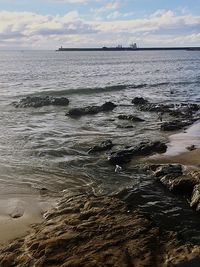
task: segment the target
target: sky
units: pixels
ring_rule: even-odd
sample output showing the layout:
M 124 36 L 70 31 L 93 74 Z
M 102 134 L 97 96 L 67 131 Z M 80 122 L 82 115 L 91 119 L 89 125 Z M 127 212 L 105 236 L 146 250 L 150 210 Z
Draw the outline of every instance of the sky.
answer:
M 0 49 L 51 49 L 55 50 L 61 46 L 66 47 L 92 47 L 115 46 L 119 45 L 128 46 L 132 43 L 136 42 L 139 47 L 164 46 L 200 46 L 200 0 L 96 0 L 12 0 L 0 0 Z

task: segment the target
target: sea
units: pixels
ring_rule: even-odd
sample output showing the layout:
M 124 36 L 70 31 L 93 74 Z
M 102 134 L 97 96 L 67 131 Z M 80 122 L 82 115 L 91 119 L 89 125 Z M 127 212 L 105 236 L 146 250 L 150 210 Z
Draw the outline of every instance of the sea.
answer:
M 72 195 L 78 192 L 92 193 L 98 195 L 112 195 L 129 188 L 129 193 L 134 194 L 137 206 L 159 223 L 179 231 L 187 239 L 200 243 L 200 229 L 199 225 L 200 217 L 189 208 L 186 201 L 168 192 L 149 177 L 137 172 L 137 160 L 133 160 L 131 164 L 118 173 L 115 172 L 115 166 L 110 165 L 107 159 L 108 153 L 88 154 L 88 150 L 93 146 L 109 139 L 115 144 L 116 149 L 128 145 L 134 145 L 143 140 L 168 140 L 169 134 L 159 132 L 160 124 L 157 114 L 138 111 L 130 101 L 135 97 L 143 97 L 154 103 L 200 103 L 200 51 L 127 51 L 67 52 L 45 51 L 0 51 L 0 211 L 5 213 L 8 208 L 22 196 L 26 199 L 30 196 L 36 195 L 39 202 L 52 202 L 59 199 L 63 194 Z M 28 96 L 48 96 L 57 97 L 66 96 L 70 102 L 68 107 L 49 106 L 38 108 L 15 108 L 12 103 Z M 117 108 L 110 112 L 74 118 L 65 115 L 70 108 L 104 104 L 108 100 L 116 104 Z M 143 118 L 146 122 L 134 123 L 118 120 L 119 114 L 131 114 Z

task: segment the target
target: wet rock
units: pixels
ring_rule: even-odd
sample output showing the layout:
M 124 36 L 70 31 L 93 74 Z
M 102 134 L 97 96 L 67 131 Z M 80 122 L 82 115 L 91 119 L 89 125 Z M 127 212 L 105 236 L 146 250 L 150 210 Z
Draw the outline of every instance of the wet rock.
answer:
M 29 96 L 24 98 L 23 98 L 18 102 L 13 102 L 13 105 L 17 108 L 25 108 L 29 107 L 38 108 L 44 106 L 54 105 L 57 106 L 66 106 L 69 104 L 69 100 L 68 99 L 64 97 L 56 98 L 48 96 L 42 97 L 38 96 Z
M 182 176 L 178 177 L 176 176 L 177 174 L 173 177 L 172 175 L 167 175 L 161 178 L 160 181 L 163 185 L 167 187 L 169 190 L 182 195 L 186 195 L 190 197 L 193 191 L 195 184 L 195 180 L 191 179 L 191 177 L 186 176 Z
M 156 226 L 138 210 L 130 211 L 124 202 L 115 197 L 100 197 L 80 195 L 69 199 L 62 199 L 62 208 L 58 209 L 59 214 L 53 210 L 51 218 L 44 221 L 42 224 L 32 227 L 32 231 L 22 238 L 14 241 L 0 248 L 0 266 L 4 267 L 11 266 L 19 267 L 24 266 L 36 266 L 40 267 L 53 266 L 69 266 L 96 267 L 109 266 L 118 267 L 139 266 L 143 267 L 148 266 L 183 266 L 185 262 L 189 267 L 191 262 L 199 260 L 200 246 L 189 244 L 185 244 L 178 240 L 176 233 L 170 232 L 166 232 Z
M 192 151 L 197 149 L 195 145 L 192 145 L 187 147 L 186 146 L 187 150 Z
M 155 112 L 162 113 L 160 114 L 168 113 L 168 114 L 177 118 L 178 117 L 182 119 L 186 119 L 190 120 L 193 115 L 199 110 L 200 110 L 200 105 L 196 104 L 185 103 L 171 104 L 155 103 L 151 103 L 143 98 L 137 97 L 132 100 L 132 103 L 136 105 L 138 109 L 142 111 Z
M 70 109 L 66 115 L 73 117 L 79 117 L 85 115 L 91 115 L 96 114 L 100 112 L 108 111 L 112 111 L 116 106 L 114 103 L 110 102 L 107 102 L 100 106 L 89 106 L 81 108 L 74 108 Z
M 124 164 L 130 162 L 133 157 L 136 156 L 144 156 L 149 155 L 155 153 L 162 153 L 166 152 L 167 147 L 166 144 L 159 141 L 151 142 L 152 141 L 148 141 L 146 142 L 141 142 L 137 145 L 133 147 L 130 147 L 126 149 L 121 150 L 116 152 L 112 152 L 109 157 L 108 159 L 109 161 L 110 162 L 115 165 L 119 165 Z
M 155 170 L 153 174 L 154 174 L 155 177 L 161 177 L 166 175 L 176 177 L 183 175 L 183 168 L 181 164 L 168 164 L 166 165 L 153 165 L 154 169 Z
M 118 128 L 125 129 L 130 129 L 135 127 L 132 125 L 117 125 Z
M 149 100 L 147 100 L 142 97 L 135 97 L 132 101 L 133 104 L 138 105 L 144 105 L 150 102 L 147 101 Z
M 135 122 L 143 122 L 144 120 L 138 117 L 131 115 L 120 115 L 119 114 L 118 119 L 123 120 L 129 120 Z
M 98 145 L 97 145 L 89 149 L 88 154 L 92 154 L 92 153 L 104 151 L 109 150 L 114 146 L 111 140 L 107 140 L 100 143 L 102 144 Z
M 198 211 L 200 207 L 199 205 L 200 203 L 200 184 L 196 184 L 198 185 L 195 185 L 193 190 L 190 204 L 191 207 L 197 207 L 198 205 Z
M 164 131 L 172 131 L 179 130 L 185 127 L 190 125 L 190 123 L 191 125 L 193 121 L 183 121 L 176 120 L 169 122 L 165 122 L 161 124 L 161 130 Z
M 178 164 L 165 164 L 167 165 L 162 165 L 157 167 L 155 166 L 153 170 L 153 176 L 158 180 L 166 187 L 171 191 L 182 195 L 186 195 L 189 199 L 191 198 L 192 206 L 195 205 L 197 197 L 197 193 L 199 188 L 197 187 L 195 192 L 194 193 L 195 186 L 199 184 L 199 177 L 197 177 L 197 173 L 196 172 L 192 172 L 185 174 L 184 174 L 182 165 Z M 194 195 L 192 198 L 190 197 Z
M 136 105 L 139 110 L 143 111 L 156 112 L 160 112 L 165 113 L 163 112 L 168 112 L 175 106 L 172 104 L 165 104 L 155 103 L 151 103 L 143 98 L 137 97 L 132 100 L 132 103 Z

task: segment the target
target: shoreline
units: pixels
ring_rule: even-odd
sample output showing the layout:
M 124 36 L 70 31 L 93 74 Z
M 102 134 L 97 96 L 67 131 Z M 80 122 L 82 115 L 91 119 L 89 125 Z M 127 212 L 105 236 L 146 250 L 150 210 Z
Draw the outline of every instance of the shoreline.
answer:
M 135 253 L 139 251 L 137 264 L 139 263 L 143 266 L 157 262 L 164 264 L 195 260 L 200 251 L 200 246 L 184 244 L 177 238 L 177 234 L 174 230 L 171 234 L 162 229 L 159 225 L 155 227 L 153 220 L 148 219 L 136 205 L 134 210 L 129 210 L 127 204 L 118 199 L 117 196 L 105 196 L 75 195 L 70 198 L 63 197 L 55 208 L 48 203 L 42 207 L 36 202 L 37 198 L 33 197 L 28 200 L 32 205 L 27 205 L 27 199 L 25 202 L 21 201 L 16 197 L 11 204 L 12 211 L 5 216 L 0 214 L 0 233 L 1 237 L 0 242 L 0 263 L 3 266 L 13 266 L 14 261 L 19 266 L 26 264 L 30 264 L 40 266 L 50 266 L 52 263 L 62 267 L 61 263 L 71 267 L 80 264 L 86 265 L 89 259 L 90 266 L 102 266 L 97 264 L 108 260 L 103 251 L 107 254 L 111 253 L 111 262 L 114 263 L 114 258 L 119 257 L 121 262 L 121 266 L 128 266 L 124 263 L 130 261 L 136 265 Z M 140 163 L 154 163 L 158 164 L 173 163 L 183 164 L 189 169 L 198 169 L 200 166 L 200 141 L 199 137 L 200 127 L 200 122 L 198 121 L 188 127 L 187 129 L 169 136 L 168 150 L 165 153 L 147 157 L 144 151 L 143 159 L 136 159 Z M 154 245 L 162 248 L 157 250 L 157 252 L 163 254 L 159 257 L 154 255 Z M 145 247 L 144 252 L 148 254 L 145 258 L 140 255 L 140 248 L 144 245 Z M 162 239 L 162 232 L 166 236 L 167 242 L 167 247 Z M 194 145 L 196 149 L 192 151 L 187 151 L 187 147 Z M 151 149 L 155 147 L 151 143 L 146 151 L 149 149 L 151 154 Z M 113 158 L 113 164 L 117 166 L 115 162 L 117 154 Z M 75 256 L 71 256 L 68 251 L 73 251 Z M 156 108 L 151 104 L 147 104 L 147 107 Z M 163 149 L 152 151 L 162 153 Z M 121 248 L 125 246 L 125 251 L 121 252 Z M 84 115 L 86 114 L 85 109 L 81 109 Z M 124 235 L 126 236 L 126 240 L 122 242 Z M 67 263 L 66 263 L 66 253 L 68 253 Z M 92 254 L 96 256 L 87 259 Z M 107 223 L 111 226 L 107 230 Z M 149 244 L 146 248 L 145 241 Z M 164 142 L 164 148 L 168 147 Z M 82 241 L 86 238 L 86 244 Z M 170 237 L 173 236 L 172 243 Z M 28 251 L 28 256 L 24 254 Z M 44 213 L 44 219 L 41 217 Z M 139 229 L 137 233 L 135 228 Z M 96 239 L 96 233 L 99 238 Z M 139 228 L 143 228 L 142 232 Z M 116 245 L 116 249 L 112 248 Z M 80 258 L 76 257 L 80 254 Z
M 179 163 L 186 166 L 188 168 L 193 168 L 197 169 L 200 168 L 200 121 L 197 121 L 186 129 L 186 130 L 170 135 L 169 138 L 168 148 L 166 152 L 166 153 L 163 154 L 150 156 L 147 160 L 148 163 L 156 163 L 160 164 L 171 163 Z M 191 147 L 194 146 L 193 150 L 189 151 L 191 150 L 187 149 Z M 141 160 L 144 161 L 144 159 Z
M 19 194 L 9 201 L 11 202 L 10 213 L 8 209 L 6 212 L 0 213 L 0 247 L 5 246 L 11 240 L 17 239 L 26 235 L 32 229 L 31 225 L 36 224 L 40 224 L 44 222 L 43 214 L 48 211 L 52 209 L 55 205 L 55 200 L 47 201 L 43 203 L 39 203 L 38 195 L 26 197 L 24 198 Z M 179 163 L 185 165 L 189 170 L 198 169 L 200 166 L 200 147 L 192 151 L 185 151 L 187 145 L 194 144 L 198 146 L 200 145 L 200 139 L 195 143 L 198 132 L 200 129 L 200 122 L 197 122 L 192 125 L 185 131 L 182 131 L 175 134 L 169 136 L 169 147 L 166 153 L 162 154 L 158 154 L 140 159 L 139 158 L 139 162 L 151 164 L 165 164 L 170 163 L 175 164 Z M 181 141 L 185 140 L 184 146 L 181 145 L 182 154 L 180 151 L 180 143 L 178 140 L 181 135 Z M 20 209 L 22 209 L 22 214 L 20 214 Z M 17 213 L 13 216 L 11 215 Z

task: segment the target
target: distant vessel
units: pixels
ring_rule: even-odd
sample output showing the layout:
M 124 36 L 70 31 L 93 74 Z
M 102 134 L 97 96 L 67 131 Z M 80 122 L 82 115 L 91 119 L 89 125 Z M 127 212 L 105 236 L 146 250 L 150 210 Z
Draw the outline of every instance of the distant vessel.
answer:
M 110 47 L 104 46 L 100 48 L 65 48 L 61 46 L 57 51 L 155 51 L 172 50 L 178 50 L 195 51 L 200 51 L 200 47 L 151 47 L 143 48 L 137 47 L 137 45 L 136 43 L 132 43 L 130 46 L 124 47 L 121 45 L 119 45 L 115 47 Z
M 56 51 L 126 51 L 137 50 L 138 48 L 137 49 L 137 45 L 138 44 L 134 43 L 132 44 L 128 47 L 124 47 L 121 45 L 119 45 L 115 47 L 109 47 L 105 46 L 101 48 L 63 48 L 62 46 Z

